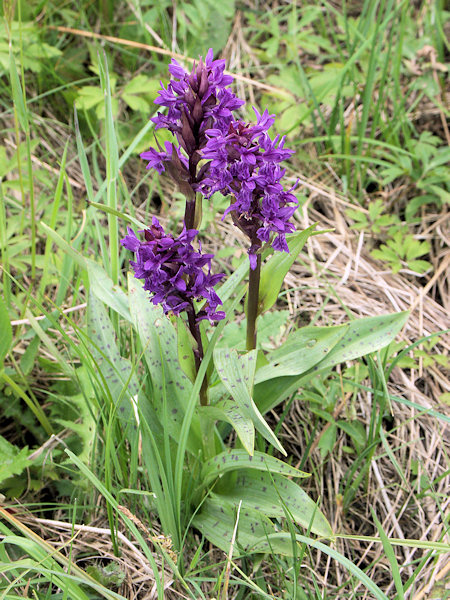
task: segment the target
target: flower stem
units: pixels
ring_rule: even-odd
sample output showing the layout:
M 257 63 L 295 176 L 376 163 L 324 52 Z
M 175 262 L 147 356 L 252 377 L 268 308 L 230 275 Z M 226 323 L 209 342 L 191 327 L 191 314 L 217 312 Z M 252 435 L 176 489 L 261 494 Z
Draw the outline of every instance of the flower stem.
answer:
M 204 354 L 199 324 L 196 320 L 196 312 L 192 303 L 187 311 L 189 328 L 198 346 L 193 350 L 194 354 L 195 364 L 197 373 L 198 373 Z M 208 403 L 207 392 L 207 377 L 206 374 L 202 382 L 200 392 L 200 404 L 205 407 Z
M 193 200 L 187 199 L 186 198 L 185 215 L 184 220 L 186 229 L 188 230 L 194 228 L 195 220 L 195 216 L 196 202 L 195 195 Z
M 256 323 L 258 312 L 259 289 L 261 265 L 261 254 L 258 253 L 256 257 L 257 259 L 257 263 L 255 269 L 250 269 L 249 280 L 248 302 L 247 305 L 247 330 L 246 343 L 247 351 L 250 351 L 256 348 L 257 334 L 256 327 Z

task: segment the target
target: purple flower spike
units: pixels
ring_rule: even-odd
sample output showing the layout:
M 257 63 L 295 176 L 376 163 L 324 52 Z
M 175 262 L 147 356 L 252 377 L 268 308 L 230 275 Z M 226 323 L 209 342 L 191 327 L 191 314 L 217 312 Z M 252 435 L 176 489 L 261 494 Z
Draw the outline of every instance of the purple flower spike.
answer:
M 128 227 L 128 234 L 121 240 L 121 244 L 136 255 L 136 261 L 130 261 L 136 278 L 144 280 L 144 289 L 150 292 L 152 304 L 161 304 L 165 313 L 171 312 L 178 315 L 185 310 L 194 312 L 193 301 L 207 300 L 206 304 L 196 315 L 197 321 L 207 319 L 211 322 L 220 320 L 225 317 L 225 312 L 216 310 L 222 303 L 214 289 L 215 285 L 223 278 L 223 274 L 211 274 L 211 264 L 212 254 L 204 254 L 195 250 L 191 243 L 199 232 L 195 229 L 185 230 L 175 239 L 165 233 L 157 218 L 153 217 L 151 228 L 138 232 L 143 235 L 144 241 L 138 238 L 131 227 Z M 202 269 L 207 266 L 207 273 Z
M 155 129 L 166 128 L 177 138 L 179 146 L 174 146 L 169 149 L 166 141 L 166 152 L 158 152 L 152 149 L 141 154 L 141 158 L 149 161 L 147 168 L 154 168 L 160 173 L 166 169 L 180 186 L 180 181 L 185 182 L 183 192 L 192 200 L 197 183 L 202 180 L 203 172 L 196 173 L 201 156 L 200 152 L 207 142 L 206 131 L 214 127 L 220 131 L 226 132 L 232 120 L 232 112 L 244 104 L 227 87 L 234 81 L 231 76 L 224 74 L 225 60 L 213 60 L 213 52 L 211 48 L 207 53 L 204 61 L 200 58 L 199 62 L 194 64 L 189 74 L 174 58 L 168 68 L 172 78 L 165 89 L 163 84 L 155 103 L 167 108 L 167 114 L 159 113 L 151 119 L 155 124 Z M 190 191 L 185 188 L 190 185 Z
M 205 196 L 209 197 L 218 190 L 223 194 L 234 196 L 234 200 L 224 214 L 231 213 L 234 223 L 250 238 L 251 244 L 249 251 L 251 269 L 256 268 L 256 254 L 262 244 L 270 242 L 275 250 L 289 252 L 285 234 L 296 230 L 290 220 L 297 207 L 298 203 L 292 188 L 288 191 L 284 191 L 281 180 L 286 171 L 278 165 L 292 155 L 293 151 L 284 148 L 284 138 L 277 137 L 272 141 L 267 132 L 274 122 L 274 116 L 265 111 L 262 115 L 255 109 L 257 120 L 255 125 L 246 124 L 242 121 L 232 121 L 226 131 L 217 127 L 209 129 L 206 133 L 208 141 L 202 152 L 202 157 L 208 160 L 204 179 L 198 187 Z

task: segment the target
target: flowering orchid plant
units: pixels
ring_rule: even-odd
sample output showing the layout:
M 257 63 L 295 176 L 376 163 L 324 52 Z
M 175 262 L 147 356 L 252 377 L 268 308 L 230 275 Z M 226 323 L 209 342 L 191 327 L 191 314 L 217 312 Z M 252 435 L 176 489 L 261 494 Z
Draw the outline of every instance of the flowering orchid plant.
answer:
M 256 122 L 251 125 L 238 117 L 244 103 L 229 89 L 234 79 L 225 72 L 225 61 L 213 59 L 212 49 L 188 72 L 174 59 L 169 67 L 171 80 L 155 102 L 166 109 L 153 117 L 156 130 L 164 128 L 173 134 L 174 140 L 142 153 L 148 168 L 169 175 L 185 197 L 184 218 L 177 235 L 165 231 L 157 218 L 137 233 L 130 227 L 121 244 L 134 255 L 128 296 L 110 285 L 115 294 L 105 294 L 105 284 L 99 289 L 97 268 L 91 268 L 90 328 L 100 362 L 108 360 L 102 374 L 126 424 L 137 422 L 145 470 L 163 531 L 172 538 L 176 550 L 181 550 L 185 528 L 192 525 L 218 547 L 228 552 L 233 540 L 233 555 L 270 550 L 292 554 L 292 532 L 282 531 L 286 516 L 320 537 L 331 538 L 333 533 L 325 515 L 293 479 L 305 477 L 305 473 L 261 450 L 264 440 L 285 457 L 287 453 L 263 416 L 281 403 L 315 374 L 388 345 L 403 325 L 406 314 L 366 318 L 331 327 L 304 327 L 291 332 L 282 346 L 265 353 L 257 336 L 257 319 L 275 305 L 285 277 L 309 237 L 316 234 L 315 226 L 296 232 L 292 218 L 298 205 L 293 186 L 287 189 L 282 182 L 286 170 L 280 165 L 294 153 L 284 147 L 284 138 L 268 135 L 275 116 L 255 110 Z M 246 236 L 248 257 L 228 279 L 213 270 L 213 255 L 205 252 L 198 239 L 202 203 L 217 191 L 231 199 L 224 215 Z M 115 350 L 113 330 L 98 297 L 131 323 L 139 340 L 136 355 L 144 357 L 144 380 L 139 381 L 134 367 Z M 228 327 L 245 296 L 246 332 L 242 340 L 231 339 Z

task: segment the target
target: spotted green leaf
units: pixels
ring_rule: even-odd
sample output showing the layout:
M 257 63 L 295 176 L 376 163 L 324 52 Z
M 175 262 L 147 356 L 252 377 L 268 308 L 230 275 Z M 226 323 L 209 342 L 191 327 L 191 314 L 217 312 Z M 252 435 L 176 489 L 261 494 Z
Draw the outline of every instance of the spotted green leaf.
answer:
M 143 350 L 143 355 L 149 371 L 152 383 L 152 396 L 150 400 L 156 413 L 157 418 L 175 440 L 179 439 L 185 411 L 192 389 L 192 384 L 181 368 L 178 359 L 176 332 L 168 317 L 164 315 L 161 308 L 152 304 L 143 288 L 133 277 L 129 274 L 129 302 L 133 323 L 138 333 Z M 197 454 L 198 450 L 202 446 L 200 425 L 198 415 L 193 417 L 188 440 L 188 448 L 192 453 Z
M 284 376 L 298 375 L 307 371 L 322 361 L 324 358 L 343 336 L 348 328 L 348 323 L 342 326 L 320 327 L 304 327 L 293 332 L 282 346 L 272 351 L 269 356 L 269 364 L 258 369 L 255 380 L 258 383 L 277 377 Z
M 237 505 L 208 497 L 203 504 L 201 511 L 193 518 L 193 525 L 212 543 L 225 552 L 229 553 L 233 532 L 238 519 L 238 524 L 236 539 L 233 551 L 234 558 L 244 553 L 261 539 L 266 539 L 268 535 L 276 532 L 275 527 L 271 520 L 261 513 L 250 508 L 242 508 L 238 516 Z
M 269 364 L 259 369 L 254 382 L 259 383 L 275 377 L 298 375 L 305 373 L 311 369 L 318 370 L 332 367 L 344 361 L 357 358 L 378 350 L 389 344 L 405 324 L 409 313 L 405 311 L 388 315 L 361 318 L 339 326 L 323 327 L 304 327 L 292 333 L 285 344 L 271 353 L 269 359 Z
M 92 260 L 86 259 L 86 264 L 89 276 L 90 288 L 97 298 L 103 301 L 106 305 L 114 310 L 129 322 L 131 321 L 128 298 L 125 292 L 119 286 L 115 285 L 103 268 Z
M 103 304 L 91 290 L 89 295 L 88 312 L 88 331 L 91 342 L 91 351 L 97 365 L 100 374 L 99 378 L 101 386 L 105 385 L 111 401 L 118 411 L 119 418 L 124 426 L 128 426 L 135 430 L 136 425 L 138 405 L 142 403 L 140 387 L 138 380 L 130 361 L 121 356 L 117 347 L 115 331 L 105 308 Z
M 212 495 L 219 501 L 238 504 L 241 499 L 243 508 L 250 508 L 261 512 L 268 517 L 283 518 L 286 510 L 298 524 L 323 537 L 331 537 L 333 533 L 330 524 L 315 503 L 298 484 L 293 481 L 273 472 L 259 471 L 252 469 L 243 469 L 238 471 L 236 477 L 224 476 L 215 487 Z
M 222 398 L 214 405 L 199 407 L 199 414 L 210 417 L 211 419 L 223 421 L 230 423 L 236 432 L 241 442 L 245 449 L 246 456 L 253 454 L 255 434 L 255 430 L 251 419 L 245 416 L 233 400 L 229 398 Z
M 255 350 L 239 356 L 235 350 L 223 349 L 219 348 L 214 351 L 214 362 L 221 381 L 236 403 L 244 416 L 251 419 L 255 427 L 267 441 L 285 455 L 286 453 L 274 434 L 262 416 L 252 398 L 251 393 L 255 374 L 257 351 Z
M 405 324 L 409 315 L 409 310 L 392 314 L 356 319 L 349 323 L 344 335 L 340 341 L 333 348 L 321 362 L 319 366 L 320 369 L 331 367 L 336 365 L 344 361 L 354 359 L 376 351 L 386 346 L 392 342 Z
M 237 449 L 230 449 L 209 460 L 202 466 L 202 480 L 205 486 L 218 476 L 221 476 L 228 472 L 246 468 L 252 470 L 275 473 L 291 477 L 308 477 L 308 474 L 297 469 L 270 455 L 257 451 L 251 456 L 245 450 Z

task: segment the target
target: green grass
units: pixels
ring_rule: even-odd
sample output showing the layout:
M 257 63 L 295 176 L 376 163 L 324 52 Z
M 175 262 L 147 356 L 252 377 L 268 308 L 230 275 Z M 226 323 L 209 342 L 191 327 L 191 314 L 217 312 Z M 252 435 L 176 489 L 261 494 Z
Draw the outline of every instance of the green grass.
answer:
M 355 209 L 340 216 L 365 234 L 367 256 L 373 251 L 379 269 L 398 273 L 413 286 L 426 285 L 444 255 L 442 239 L 433 227 L 444 217 L 450 195 L 447 142 L 441 119 L 449 116 L 444 101 L 447 14 L 443 3 L 369 2 L 279 3 L 274 11 L 263 3 L 216 3 L 204 0 L 150 3 L 102 2 L 81 2 L 79 12 L 51 0 L 3 5 L 0 46 L 0 231 L 0 501 L 0 598 L 114 598 L 143 597 L 155 585 L 156 597 L 217 598 L 293 598 L 297 600 L 363 598 L 368 589 L 374 598 L 410 598 L 438 575 L 429 597 L 439 597 L 443 559 L 448 550 L 448 451 L 443 434 L 447 419 L 444 394 L 432 396 L 440 379 L 424 379 L 424 390 L 410 396 L 398 372 L 409 378 L 416 362 L 433 356 L 431 367 L 439 373 L 446 360 L 439 332 L 413 331 L 410 343 L 378 352 L 373 357 L 331 369 L 292 385 L 271 424 L 288 450 L 287 461 L 313 474 L 304 487 L 335 527 L 336 539 L 325 542 L 291 522 L 285 506 L 287 532 L 268 535 L 269 550 L 234 558 L 213 547 L 191 524 L 207 497 L 196 486 L 199 464 L 188 450 L 201 382 L 226 323 L 217 326 L 187 405 L 177 445 L 173 443 L 167 393 L 161 393 L 162 431 L 155 428 L 145 398 L 152 391 L 150 370 L 144 359 L 146 350 L 132 325 L 127 296 L 127 260 L 119 242 L 127 221 L 141 227 L 158 211 L 174 231 L 180 218 L 179 197 L 166 178 L 147 172 L 138 154 L 153 143 L 154 102 L 161 78 L 166 83 L 168 56 L 122 43 L 128 41 L 171 49 L 193 59 L 211 47 L 238 62 L 227 70 L 272 85 L 272 90 L 241 87 L 257 107 L 277 113 L 276 132 L 287 135 L 286 145 L 296 150 L 288 171 L 348 199 Z M 223 259 L 232 276 L 222 291 L 231 315 L 244 295 L 238 248 Z M 100 560 L 80 524 L 93 522 L 110 532 L 108 538 L 98 537 Z M 219 239 L 225 244 L 225 231 L 208 220 L 202 232 L 205 247 Z M 387 514 L 374 473 L 376 463 L 395 513 Z M 56 541 L 39 517 L 70 524 Z M 325 303 L 317 306 L 311 321 L 331 325 Z M 315 210 L 328 207 L 300 188 L 298 196 Z M 217 443 L 213 430 L 204 436 L 204 455 Z M 267 339 L 282 338 L 293 324 L 287 321 Z M 328 286 L 338 279 L 329 269 L 318 278 Z M 445 282 L 433 288 L 434 302 L 441 303 Z M 144 560 L 145 591 L 135 580 Z M 97 343 L 95 334 L 107 321 L 105 338 Z M 87 35 L 59 30 L 60 26 L 85 31 Z M 136 431 L 132 398 L 138 398 Z M 90 31 L 119 41 L 98 40 Z M 433 353 L 424 344 L 436 337 Z M 101 570 L 114 563 L 117 573 Z M 290 546 L 291 558 L 278 550 Z M 418 437 L 404 440 L 411 429 Z M 258 449 L 267 450 L 262 437 Z M 49 498 L 59 505 L 47 507 Z

